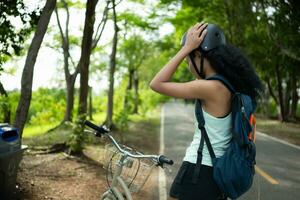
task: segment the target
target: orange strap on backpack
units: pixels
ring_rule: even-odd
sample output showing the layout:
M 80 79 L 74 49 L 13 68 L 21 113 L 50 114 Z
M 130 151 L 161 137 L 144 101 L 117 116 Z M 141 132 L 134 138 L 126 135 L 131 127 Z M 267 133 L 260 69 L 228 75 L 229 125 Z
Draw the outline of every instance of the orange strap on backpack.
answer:
M 256 138 L 256 119 L 253 113 L 252 115 L 251 113 L 249 121 L 251 126 L 252 126 L 252 133 L 251 131 L 248 135 L 248 139 L 253 141 L 255 144 Z

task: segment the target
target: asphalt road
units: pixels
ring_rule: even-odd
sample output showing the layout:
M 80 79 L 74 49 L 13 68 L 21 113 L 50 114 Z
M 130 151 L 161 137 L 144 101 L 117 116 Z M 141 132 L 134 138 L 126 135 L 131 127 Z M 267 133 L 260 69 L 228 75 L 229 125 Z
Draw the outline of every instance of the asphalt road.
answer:
M 252 188 L 247 193 L 238 199 L 245 200 L 300 200 L 300 148 L 296 148 L 276 141 L 267 137 L 262 134 L 258 134 L 256 143 L 257 153 L 256 159 L 258 168 L 255 177 Z M 167 170 L 165 170 L 166 176 L 167 193 L 169 192 L 170 186 L 179 168 L 185 154 L 185 150 L 192 140 L 195 128 L 194 107 L 190 104 L 186 105 L 181 101 L 172 101 L 163 105 L 164 115 L 163 113 L 164 121 L 163 127 L 164 139 L 164 154 L 173 159 L 175 164 Z

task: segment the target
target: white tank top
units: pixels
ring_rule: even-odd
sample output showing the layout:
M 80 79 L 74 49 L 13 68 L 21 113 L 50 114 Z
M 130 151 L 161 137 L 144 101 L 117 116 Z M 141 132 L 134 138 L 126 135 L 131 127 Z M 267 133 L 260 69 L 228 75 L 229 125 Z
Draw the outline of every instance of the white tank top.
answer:
M 202 109 L 205 122 L 205 128 L 206 130 L 216 157 L 222 156 L 225 152 L 227 148 L 232 137 L 231 128 L 232 124 L 231 121 L 232 117 L 232 113 L 229 113 L 226 117 L 222 118 L 218 118 L 213 116 L 206 112 Z M 190 145 L 186 150 L 186 154 L 182 161 L 187 161 L 192 163 L 196 163 L 197 159 L 197 151 L 200 144 L 201 137 L 201 133 L 198 127 L 198 123 L 195 117 L 195 130 L 193 140 Z M 204 141 L 204 147 L 202 153 L 202 160 L 201 164 L 209 166 L 212 166 L 212 161 L 206 144 Z

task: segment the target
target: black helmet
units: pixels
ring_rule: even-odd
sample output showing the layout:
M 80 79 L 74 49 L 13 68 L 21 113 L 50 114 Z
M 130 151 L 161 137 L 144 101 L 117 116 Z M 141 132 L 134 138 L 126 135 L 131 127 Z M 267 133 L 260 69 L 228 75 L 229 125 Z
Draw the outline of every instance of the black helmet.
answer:
M 206 28 L 207 32 L 207 33 L 199 47 L 200 51 L 204 51 L 205 52 L 210 51 L 210 50 L 215 48 L 220 45 L 225 44 L 226 44 L 225 36 L 223 32 L 217 25 L 213 24 L 208 24 Z M 181 46 L 185 45 L 187 32 L 185 32 L 182 38 L 181 42 Z
M 200 61 L 200 72 L 196 66 L 195 62 L 192 55 L 193 55 L 193 51 L 189 54 L 190 60 L 191 60 L 196 72 L 200 77 L 205 78 L 205 76 L 203 66 L 204 59 L 205 53 L 223 44 L 226 44 L 225 36 L 222 30 L 217 26 L 213 24 L 208 24 L 206 28 L 207 32 L 207 33 L 202 42 L 196 50 L 200 50 L 201 54 Z M 181 46 L 184 46 L 186 39 L 187 31 L 183 36 L 181 40 Z

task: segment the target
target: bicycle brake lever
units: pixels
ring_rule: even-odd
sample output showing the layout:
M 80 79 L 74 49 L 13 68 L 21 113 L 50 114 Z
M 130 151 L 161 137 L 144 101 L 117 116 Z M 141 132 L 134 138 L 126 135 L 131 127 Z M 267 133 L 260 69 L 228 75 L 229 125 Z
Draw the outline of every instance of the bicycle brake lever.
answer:
M 96 131 L 95 133 L 94 131 L 94 135 L 97 137 L 98 137 L 102 138 L 103 136 L 104 135 Z
M 164 163 L 157 162 L 156 166 L 158 167 L 158 166 L 162 168 L 162 169 L 166 168 L 164 167 Z

